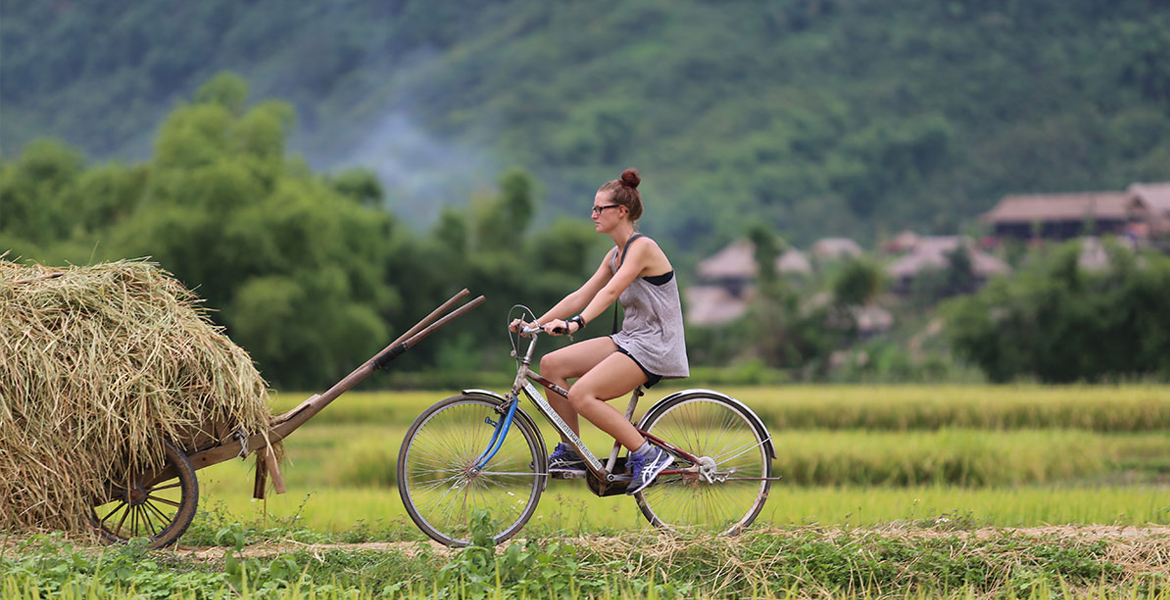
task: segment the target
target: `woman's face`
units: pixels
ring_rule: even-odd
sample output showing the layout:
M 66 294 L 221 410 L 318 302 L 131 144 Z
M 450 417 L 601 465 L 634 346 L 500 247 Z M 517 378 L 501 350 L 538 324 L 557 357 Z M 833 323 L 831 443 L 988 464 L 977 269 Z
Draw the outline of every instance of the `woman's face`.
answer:
M 612 192 L 599 191 L 595 196 L 592 207 L 592 220 L 594 221 L 596 231 L 601 232 L 608 232 L 616 225 L 625 218 L 627 209 L 623 206 L 612 203 Z

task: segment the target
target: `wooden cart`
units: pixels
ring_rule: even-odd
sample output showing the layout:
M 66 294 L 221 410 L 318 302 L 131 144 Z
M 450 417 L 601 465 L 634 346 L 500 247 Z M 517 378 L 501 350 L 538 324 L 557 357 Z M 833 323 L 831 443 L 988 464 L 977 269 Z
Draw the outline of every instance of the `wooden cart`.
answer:
M 132 473 L 124 483 L 110 483 L 106 496 L 96 500 L 89 516 L 90 522 L 104 541 L 117 543 L 138 537 L 148 538 L 152 549 L 174 544 L 186 530 L 196 513 L 198 501 L 197 470 L 235 458 L 244 458 L 255 453 L 257 462 L 254 496 L 262 499 L 266 492 L 268 476 L 272 478 L 275 491 L 284 493 L 284 485 L 272 446 L 292 433 L 339 396 L 435 331 L 482 303 L 481 296 L 453 310 L 469 293 L 465 289 L 432 312 L 399 338 L 322 394 L 312 396 L 290 411 L 271 419 L 266 432 L 252 434 L 240 433 L 222 440 L 212 440 L 210 447 L 185 449 L 172 440 L 164 440 L 165 464 L 161 469 L 143 470 Z

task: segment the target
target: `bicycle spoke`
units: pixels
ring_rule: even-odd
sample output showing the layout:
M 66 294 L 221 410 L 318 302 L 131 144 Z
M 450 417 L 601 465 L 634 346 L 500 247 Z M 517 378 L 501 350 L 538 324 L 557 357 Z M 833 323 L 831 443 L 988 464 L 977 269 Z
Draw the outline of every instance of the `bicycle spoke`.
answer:
M 767 478 L 770 466 L 763 448 L 768 439 L 762 439 L 744 415 L 732 405 L 716 397 L 697 394 L 690 397 L 677 398 L 664 408 L 655 411 L 653 421 L 647 423 L 647 431 L 699 457 L 708 457 L 715 461 L 714 471 L 703 471 L 700 463 L 691 471 L 660 480 L 639 495 L 639 505 L 652 523 L 676 530 L 698 529 L 726 533 L 738 531 L 741 525 L 754 519 L 765 497 L 764 493 L 771 480 Z M 728 477 L 734 471 L 736 478 Z
M 530 517 L 540 490 L 541 474 L 521 467 L 533 460 L 538 448 L 535 437 L 516 421 L 499 443 L 499 448 L 489 463 L 490 469 L 472 470 L 490 448 L 489 443 L 496 428 L 484 419 L 498 423 L 503 416 L 496 411 L 493 403 L 478 397 L 464 396 L 454 398 L 429 409 L 411 428 L 404 443 L 399 462 L 399 485 L 410 516 L 432 538 L 445 543 L 467 544 L 473 513 L 486 508 L 500 528 L 498 532 L 513 532 Z
M 759 448 L 769 441 L 768 439 L 764 440 L 754 441 L 732 450 L 733 454 L 729 456 L 725 454 L 714 457 L 718 463 L 723 463 L 727 461 L 732 460 L 752 450 Z

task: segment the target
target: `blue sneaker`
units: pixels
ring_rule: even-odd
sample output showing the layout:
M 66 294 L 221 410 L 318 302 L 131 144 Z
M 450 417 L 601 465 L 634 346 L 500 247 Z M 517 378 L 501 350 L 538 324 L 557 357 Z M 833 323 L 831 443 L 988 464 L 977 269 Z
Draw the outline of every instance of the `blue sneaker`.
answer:
M 633 495 L 639 492 L 649 485 L 660 473 L 673 463 L 674 457 L 662 449 L 656 446 L 651 446 L 651 450 L 643 455 L 636 453 L 630 453 L 627 459 L 626 464 L 632 472 L 632 479 L 627 489 L 627 495 Z
M 580 471 L 584 472 L 586 469 L 584 459 L 578 455 L 576 451 L 570 446 L 564 443 L 558 443 L 548 461 L 548 467 L 550 471 L 554 470 L 563 471 Z

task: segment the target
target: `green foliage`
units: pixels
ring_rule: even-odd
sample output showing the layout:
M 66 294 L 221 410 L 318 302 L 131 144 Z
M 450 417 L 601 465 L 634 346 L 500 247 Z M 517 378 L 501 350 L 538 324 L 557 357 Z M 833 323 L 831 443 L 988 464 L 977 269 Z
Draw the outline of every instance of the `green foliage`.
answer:
M 234 73 L 228 72 L 218 74 L 198 89 L 193 97 L 196 104 L 210 104 L 222 106 L 234 116 L 238 116 L 243 113 L 248 95 L 248 89 L 247 84 L 242 77 Z
M 22 238 L 32 244 L 46 244 L 66 236 L 79 224 L 77 216 L 65 199 L 77 193 L 77 180 L 84 166 L 84 160 L 81 155 L 56 141 L 43 139 L 29 144 L 14 163 L 5 163 L 0 172 L 0 232 Z
M 752 243 L 754 251 L 753 256 L 761 285 L 767 287 L 775 284 L 777 276 L 776 260 L 783 251 L 784 242 L 768 227 L 758 223 L 748 228 L 748 238 Z
M 229 68 L 244 74 L 260 97 L 287 97 L 306 119 L 293 144 L 317 166 L 333 167 L 367 141 L 388 111 L 403 115 L 445 144 L 473 148 L 501 164 L 526 164 L 548 188 L 553 216 L 581 210 L 574 202 L 626 166 L 637 165 L 646 176 L 649 233 L 701 253 L 715 249 L 754 223 L 764 223 L 801 246 L 828 232 L 868 239 L 903 227 L 952 233 L 1007 192 L 1106 189 L 1170 177 L 1170 83 L 1170 7 L 1154 0 L 1128 0 L 1106 6 L 1086 0 L 1035 0 L 1031 2 L 811 0 L 779 4 L 760 0 L 724 4 L 687 0 L 665 7 L 653 1 L 574 3 L 555 8 L 539 1 L 350 3 L 289 9 L 281 0 L 185 2 L 162 0 L 123 10 L 92 4 L 8 3 L 0 30 L 5 110 L 0 145 L 13 153 L 41 134 L 65 137 L 95 156 L 145 156 L 153 128 L 183 95 L 238 116 L 243 107 L 240 80 L 220 73 Z M 452 203 L 463 199 L 420 197 L 411 201 Z
M 386 196 L 382 185 L 374 172 L 368 169 L 357 168 L 347 170 L 329 178 L 330 185 L 339 193 L 365 205 L 376 205 L 381 203 Z
M 871 260 L 863 258 L 848 258 L 833 275 L 830 286 L 834 300 L 839 304 L 845 306 L 863 306 L 873 301 L 882 290 L 884 283 L 884 273 L 880 265 Z
M 1155 253 L 1145 254 L 1136 259 L 1121 247 L 1111 245 L 1109 266 L 1101 271 L 1087 271 L 1078 265 L 1081 243 L 1074 241 L 1054 249 L 1009 280 L 996 280 L 975 296 L 957 299 L 945 307 L 948 318 L 948 333 L 957 352 L 981 368 L 992 381 L 1006 381 L 1020 377 L 1035 377 L 1045 382 L 1101 381 L 1128 378 L 1169 378 L 1170 374 L 1170 306 L 1162 300 L 1170 295 L 1170 259 Z
M 0 556 L 0 591 L 5 597 L 164 598 L 176 597 L 313 598 L 423 597 L 444 599 L 613 597 L 669 599 L 699 597 L 785 598 L 816 593 L 849 598 L 966 597 L 1094 598 L 1165 598 L 1170 588 L 1147 567 L 1161 555 L 1158 540 L 1134 535 L 1118 542 L 1087 531 L 1085 535 L 983 529 L 978 536 L 958 514 L 936 517 L 922 527 L 873 530 L 798 528 L 755 532 L 730 540 L 642 536 L 584 541 L 513 542 L 500 554 L 475 546 L 446 554 L 422 545 L 412 550 L 301 550 L 272 559 L 241 559 L 233 568 L 179 553 L 144 554 L 140 548 L 108 549 L 97 552 L 50 537 L 20 542 L 12 555 Z M 230 573 L 249 573 L 233 586 Z
M 775 381 L 775 375 L 766 372 L 777 368 L 796 380 L 823 377 L 828 369 L 829 356 L 834 350 L 849 345 L 857 336 L 856 328 L 847 306 L 832 302 L 826 294 L 807 295 L 782 278 L 763 282 L 750 302 L 744 317 L 728 325 L 709 328 L 687 327 L 688 350 L 691 360 L 698 364 L 729 364 L 732 369 L 747 370 L 748 381 Z
M 477 599 L 500 597 L 529 597 L 574 598 L 584 595 L 599 595 L 612 587 L 608 577 L 600 579 L 585 577 L 576 558 L 577 550 L 573 546 L 553 541 L 543 546 L 534 538 L 526 543 L 510 542 L 501 554 L 494 551 L 495 542 L 491 539 L 492 526 L 490 513 L 478 509 L 472 516 L 472 545 L 458 551 L 435 575 L 435 585 L 444 592 L 441 596 Z M 408 587 L 401 582 L 387 587 L 383 592 L 398 592 Z
M 7 585 L 23 580 L 23 585 L 34 592 L 30 597 L 43 597 L 72 594 L 76 597 L 95 597 L 104 598 L 127 597 L 129 591 L 134 590 L 139 598 L 172 598 L 175 594 L 194 595 L 198 589 L 221 589 L 228 583 L 225 574 L 199 568 L 171 556 L 148 552 L 144 538 L 133 540 L 126 545 L 95 554 L 87 548 L 78 547 L 56 536 L 35 536 L 16 545 L 14 557 L 0 557 L 0 570 Z M 11 589 L 4 592 L 7 596 Z
M 535 183 L 523 169 L 511 169 L 501 176 L 498 194 L 480 196 L 465 210 L 448 209 L 429 236 L 419 239 L 407 233 L 381 205 L 384 191 L 371 171 L 351 170 L 327 177 L 312 175 L 302 163 L 285 156 L 285 143 L 294 119 L 290 105 L 269 101 L 247 106 L 247 86 L 239 76 L 224 72 L 201 87 L 190 104 L 179 105 L 160 127 L 153 160 L 131 167 L 112 164 L 87 168 L 80 153 L 47 139 L 29 145 L 15 161 L 0 163 L 0 242 L 16 256 L 47 262 L 84 262 L 128 256 L 151 256 L 204 298 L 234 339 L 251 352 L 271 384 L 304 389 L 332 384 L 392 340 L 394 326 L 410 325 L 464 285 L 492 299 L 481 314 L 500 317 L 514 301 L 547 307 L 585 279 L 603 252 L 586 223 L 559 222 L 531 237 L 526 231 L 537 208 Z M 404 362 L 470 372 L 507 363 L 505 353 L 482 352 L 484 340 L 504 340 L 498 318 L 463 319 L 463 334 L 416 352 Z

